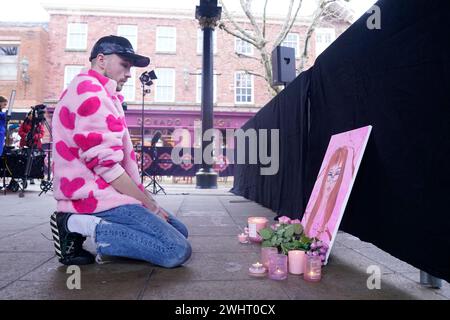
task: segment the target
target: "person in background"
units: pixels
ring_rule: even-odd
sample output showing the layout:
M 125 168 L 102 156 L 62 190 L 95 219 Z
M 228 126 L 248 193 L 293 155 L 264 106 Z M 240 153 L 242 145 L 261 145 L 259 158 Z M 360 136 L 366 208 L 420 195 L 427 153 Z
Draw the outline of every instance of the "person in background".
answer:
M 0 96 L 0 157 L 3 153 L 3 150 L 5 141 L 6 121 L 6 115 L 3 111 L 4 107 L 5 109 L 9 101 L 5 98 L 6 97 Z
M 37 124 L 34 131 L 34 137 L 31 137 L 32 123 L 32 110 L 27 115 L 27 116 L 24 120 L 19 129 L 19 134 L 21 138 L 20 143 L 20 147 L 31 147 L 33 146 L 38 149 L 42 149 L 42 143 L 41 139 L 44 137 L 45 131 L 44 125 L 41 123 Z

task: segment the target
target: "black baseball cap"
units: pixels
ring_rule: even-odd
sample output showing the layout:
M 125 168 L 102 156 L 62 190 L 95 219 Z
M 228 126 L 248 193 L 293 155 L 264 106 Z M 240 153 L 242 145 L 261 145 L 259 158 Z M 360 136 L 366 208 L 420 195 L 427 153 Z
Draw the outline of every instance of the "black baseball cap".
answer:
M 150 62 L 149 58 L 135 53 L 133 48 L 129 40 L 123 37 L 111 35 L 100 38 L 95 44 L 90 55 L 89 62 L 96 58 L 98 54 L 102 54 L 106 55 L 111 54 L 116 54 L 125 58 L 132 62 L 133 66 L 140 67 L 144 67 L 148 66 Z

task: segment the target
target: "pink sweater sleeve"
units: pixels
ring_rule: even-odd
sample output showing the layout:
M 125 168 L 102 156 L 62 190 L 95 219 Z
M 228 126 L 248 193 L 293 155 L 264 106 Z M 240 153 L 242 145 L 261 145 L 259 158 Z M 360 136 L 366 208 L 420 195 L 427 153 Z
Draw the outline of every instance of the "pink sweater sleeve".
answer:
M 82 94 L 79 95 L 80 99 L 76 101 L 71 101 L 70 110 L 64 111 L 62 108 L 61 112 L 67 112 L 70 119 L 71 113 L 75 113 L 74 119 L 73 140 L 79 148 L 79 158 L 87 167 L 101 177 L 108 183 L 114 180 L 124 173 L 124 169 L 121 164 L 124 157 L 123 148 L 123 144 L 124 128 L 122 119 L 116 107 L 106 92 L 100 85 L 92 81 L 92 77 L 86 78 L 81 77 L 77 90 Z M 90 85 L 90 90 L 83 93 L 83 88 Z M 95 90 L 94 86 L 98 86 L 98 91 Z

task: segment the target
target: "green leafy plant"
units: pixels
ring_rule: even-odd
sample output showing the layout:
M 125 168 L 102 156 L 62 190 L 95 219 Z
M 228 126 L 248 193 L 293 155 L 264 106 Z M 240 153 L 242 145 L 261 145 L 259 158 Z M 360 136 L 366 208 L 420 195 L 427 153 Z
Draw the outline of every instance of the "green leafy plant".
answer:
M 278 220 L 282 222 L 268 228 L 263 229 L 258 232 L 263 239 L 262 246 L 265 247 L 276 247 L 280 253 L 287 255 L 289 250 L 298 250 L 309 251 L 313 240 L 305 235 L 303 231 L 303 227 L 299 221 L 295 222 L 286 217 L 282 217 Z

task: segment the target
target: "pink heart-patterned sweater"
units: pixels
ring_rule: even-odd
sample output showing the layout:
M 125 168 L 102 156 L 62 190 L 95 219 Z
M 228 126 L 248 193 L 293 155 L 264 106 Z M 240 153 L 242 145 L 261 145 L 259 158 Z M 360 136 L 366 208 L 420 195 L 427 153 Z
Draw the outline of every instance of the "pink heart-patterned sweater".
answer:
M 139 188 L 144 192 L 140 179 L 136 158 L 126 124 L 122 105 L 123 97 L 116 92 L 116 82 L 91 69 L 85 69 L 73 79 L 69 86 L 63 93 L 54 111 L 52 122 L 53 151 L 54 196 L 57 201 L 57 211 L 89 214 L 99 212 L 127 204 L 142 204 L 132 197 L 117 192 L 109 183 L 117 178 L 126 171 Z

